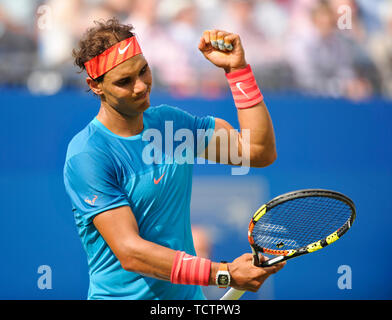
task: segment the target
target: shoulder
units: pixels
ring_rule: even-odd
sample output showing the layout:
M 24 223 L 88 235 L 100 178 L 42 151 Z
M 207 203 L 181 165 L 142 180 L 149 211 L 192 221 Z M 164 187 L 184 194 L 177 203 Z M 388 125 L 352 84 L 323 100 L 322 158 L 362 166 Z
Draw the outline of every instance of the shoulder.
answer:
M 177 107 L 168 105 L 167 104 L 163 104 L 158 106 L 153 106 L 146 110 L 145 113 L 148 116 L 156 117 L 163 118 L 161 117 L 179 116 L 188 114 L 187 112 Z
M 215 125 L 215 118 L 212 116 L 201 116 L 203 117 L 196 116 L 182 109 L 177 107 L 164 104 L 156 107 L 151 107 L 145 111 L 147 112 L 146 117 L 151 117 L 149 123 L 152 123 L 151 127 L 158 128 L 162 128 L 163 124 L 166 124 L 166 122 L 172 122 L 174 130 L 181 129 L 188 129 L 192 130 L 203 129 L 214 129 Z
M 96 127 L 91 121 L 86 127 L 74 136 L 71 140 L 68 145 L 66 156 L 66 163 L 72 158 L 76 156 L 83 157 L 88 154 L 93 158 L 102 159 L 104 156 L 104 152 L 101 151 L 104 149 L 106 143 L 104 138 Z
M 194 122 L 195 118 L 192 114 L 178 107 L 172 106 L 166 104 L 162 104 L 162 105 L 151 107 L 145 111 L 145 116 L 151 119 L 151 123 L 155 123 L 155 126 L 159 127 L 160 126 L 167 121 L 173 121 L 174 125 L 187 127 Z

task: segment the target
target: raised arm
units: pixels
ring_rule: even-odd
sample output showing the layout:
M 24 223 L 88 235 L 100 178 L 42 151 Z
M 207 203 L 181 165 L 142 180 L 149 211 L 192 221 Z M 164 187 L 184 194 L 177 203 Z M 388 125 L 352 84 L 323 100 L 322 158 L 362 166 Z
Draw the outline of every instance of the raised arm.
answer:
M 254 78 L 250 67 L 246 61 L 244 49 L 239 36 L 228 32 L 216 30 L 209 30 L 204 32 L 199 44 L 199 49 L 205 57 L 217 67 L 224 69 L 233 93 L 237 107 L 238 119 L 240 126 L 240 131 L 234 130 L 233 126 L 226 121 L 218 118 L 216 120 L 215 132 L 211 141 L 203 156 L 208 159 L 217 162 L 238 165 L 248 165 L 254 167 L 262 167 L 267 166 L 274 162 L 277 156 L 275 144 L 275 137 L 272 122 L 268 111 Z M 235 156 L 237 152 L 240 163 Z

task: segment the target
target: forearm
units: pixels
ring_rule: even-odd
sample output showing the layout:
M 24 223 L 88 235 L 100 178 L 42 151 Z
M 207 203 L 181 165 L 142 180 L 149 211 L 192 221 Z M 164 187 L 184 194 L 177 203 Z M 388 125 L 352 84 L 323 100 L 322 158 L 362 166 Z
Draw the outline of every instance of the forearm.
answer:
M 263 166 L 268 165 L 274 161 L 276 156 L 274 130 L 270 116 L 264 101 L 264 99 L 252 70 L 251 66 L 245 62 L 233 68 L 225 69 L 226 75 L 233 97 L 235 105 L 238 110 L 238 119 L 240 126 L 240 133 L 238 137 L 238 147 L 241 157 L 250 161 L 250 166 Z
M 182 251 L 174 250 L 147 240 L 140 236 L 137 222 L 133 213 L 129 206 L 123 206 L 106 211 L 94 217 L 93 223 L 113 252 L 125 270 L 145 275 L 146 276 L 177 283 L 189 282 L 188 284 L 193 284 L 208 285 L 211 269 L 211 261 L 203 258 L 191 256 Z
M 216 275 L 218 271 L 219 267 L 219 263 L 213 262 L 211 264 L 211 268 L 209 280 L 209 285 L 216 285 Z
M 208 277 L 203 276 L 202 272 L 198 272 L 194 266 L 193 262 L 201 258 L 180 254 L 186 254 L 144 240 L 137 244 L 137 248 L 128 253 L 128 259 L 122 260 L 123 267 L 128 271 L 136 272 L 151 277 L 163 280 L 170 281 L 174 279 L 173 283 L 196 285 L 216 285 L 216 277 L 220 263 L 214 262 L 210 262 L 208 270 Z M 282 268 L 284 264 L 271 267 L 265 269 L 253 266 L 251 254 L 245 254 L 228 264 L 228 270 L 230 274 L 231 280 L 230 286 L 242 290 L 248 290 L 254 292 L 258 290 L 260 286 L 268 276 Z M 180 270 L 178 277 L 173 277 L 172 269 Z M 176 255 L 181 257 L 176 263 Z
M 262 94 L 259 88 L 250 66 L 248 64 L 245 68 L 226 74 L 227 79 L 231 89 L 235 105 L 237 109 L 237 115 L 240 128 L 236 141 L 231 140 L 230 144 L 237 149 L 243 163 L 251 166 L 262 167 L 271 164 L 276 158 L 275 137 L 272 122 Z
M 175 261 L 175 257 L 178 251 L 170 249 L 160 245 L 144 240 L 140 238 L 128 251 L 127 255 L 123 257 L 121 263 L 124 269 L 158 279 L 162 280 L 171 281 L 172 269 L 176 267 Z M 209 273 L 209 278 L 208 285 L 215 285 L 215 277 L 220 263 L 211 262 L 211 267 Z
M 127 245 L 124 249 L 124 254 L 119 259 L 122 266 L 125 270 L 134 272 L 158 279 L 170 281 L 170 277 L 173 263 L 176 251 L 138 237 L 138 240 L 133 240 L 131 244 Z

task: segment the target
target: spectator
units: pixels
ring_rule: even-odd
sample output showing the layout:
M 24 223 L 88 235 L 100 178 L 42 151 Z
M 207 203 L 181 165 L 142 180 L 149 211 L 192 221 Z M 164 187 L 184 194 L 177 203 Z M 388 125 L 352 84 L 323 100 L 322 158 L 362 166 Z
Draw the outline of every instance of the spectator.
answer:
M 387 97 L 392 98 L 392 2 L 390 1 L 379 7 L 382 25 L 382 29 L 372 35 L 369 42 L 369 51 L 374 60 L 382 79 L 382 94 Z
M 71 54 L 72 49 L 76 44 L 76 40 L 82 31 L 93 25 L 95 20 L 103 19 L 107 19 L 113 16 L 113 12 L 107 7 L 103 5 L 103 0 L 47 0 L 41 8 L 42 14 L 38 19 L 46 22 L 42 23 L 38 22 L 39 28 L 38 36 L 39 54 L 39 60 L 35 67 L 36 71 L 31 75 L 30 90 L 41 92 L 48 84 L 44 80 L 42 86 L 35 80 L 49 75 L 57 78 L 59 83 L 54 91 L 57 92 L 64 85 L 75 85 L 79 87 L 84 87 L 85 83 L 78 75 Z M 49 89 L 48 95 L 52 93 L 52 89 Z
M 365 0 L 356 0 L 356 2 L 360 12 L 362 13 L 360 17 L 365 29 L 368 33 L 379 32 L 382 27 L 381 25 L 382 23 L 380 15 L 380 7 L 385 3 L 389 2 L 391 0 L 371 0 L 373 1 Z
M 159 11 L 165 31 L 167 34 L 182 52 L 184 55 L 184 61 L 190 70 L 189 77 L 184 84 L 186 88 L 185 94 L 190 95 L 200 95 L 206 97 L 213 98 L 221 95 L 227 88 L 227 83 L 222 75 L 221 70 L 215 70 L 204 58 L 197 48 L 204 29 L 200 25 L 199 6 L 198 8 L 193 0 L 164 0 L 160 2 Z M 209 26 L 205 29 L 208 29 L 212 26 Z
M 370 96 L 373 92 L 373 87 L 371 82 L 361 73 L 365 66 L 371 65 L 371 61 L 364 51 L 354 39 L 345 35 L 345 33 L 337 28 L 336 23 L 336 16 L 328 1 L 320 1 L 313 8 L 310 14 L 312 19 L 313 27 L 306 36 L 292 39 L 289 48 L 292 66 L 296 73 L 296 80 L 300 88 L 308 92 L 312 92 L 316 94 L 335 97 L 343 96 L 355 100 L 361 100 Z
M 255 22 L 257 26 L 262 32 L 265 37 L 270 41 L 276 42 L 281 46 L 283 42 L 288 30 L 289 16 L 289 5 L 287 1 L 265 0 L 258 0 L 255 4 L 255 15 L 257 18 Z
M 36 5 L 40 2 L 36 0 L 16 0 L 12 1 L 0 0 L 0 84 L 25 85 L 26 79 L 31 71 L 36 59 L 37 47 L 34 20 L 30 18 L 35 16 Z
M 38 39 L 39 45 L 40 61 L 39 68 L 43 68 L 52 69 L 61 68 L 62 64 L 71 61 L 71 52 L 74 45 L 74 35 L 77 30 L 78 20 L 79 16 L 76 14 L 82 10 L 82 2 L 79 0 L 70 0 L 66 1 L 58 0 L 48 0 L 44 3 L 45 7 L 41 7 L 41 11 L 39 27 Z M 57 40 L 61 38 L 61 42 Z
M 263 84 L 263 88 L 276 89 L 280 86 L 285 87 L 292 85 L 291 76 L 291 70 L 286 60 L 286 55 L 282 44 L 277 37 L 270 37 L 261 30 L 256 22 L 258 17 L 255 13 L 265 10 L 262 14 L 265 16 L 276 14 L 285 17 L 285 12 L 271 2 L 263 2 L 265 7 L 257 7 L 256 0 L 230 0 L 226 2 L 222 12 L 221 18 L 216 26 L 220 29 L 224 29 L 239 34 L 242 42 L 247 51 L 247 59 L 252 65 L 254 72 Z M 284 28 L 274 32 L 285 33 L 285 26 Z M 286 19 L 282 17 L 284 25 Z
M 391 98 L 391 53 L 390 0 L 374 0 L 371 5 L 364 0 L 210 0 L 94 0 L 0 0 L 0 84 L 19 84 L 34 83 L 41 78 L 41 71 L 55 71 L 63 84 L 84 87 L 72 63 L 70 52 L 80 34 L 96 20 L 117 17 L 122 21 L 133 25 L 141 36 L 143 50 L 151 65 L 156 86 L 177 96 L 187 96 L 194 95 L 215 98 L 227 91 L 227 83 L 220 72 L 215 73 L 201 58 L 197 48 L 202 31 L 209 29 L 222 29 L 240 34 L 243 43 L 247 50 L 247 58 L 265 90 L 299 89 L 306 92 L 331 96 L 344 96 L 354 99 L 362 99 L 379 92 Z M 339 30 L 337 23 L 343 14 L 340 10 L 344 4 L 351 9 L 352 30 Z M 35 70 L 39 73 L 29 81 L 29 77 Z
M 304 37 L 308 36 L 313 25 L 310 13 L 312 8 L 319 0 L 289 0 L 289 4 L 285 4 L 289 11 L 289 27 L 291 35 L 296 36 Z
M 182 86 L 183 95 L 197 95 L 199 89 L 200 69 L 200 64 L 204 65 L 209 65 L 198 51 L 198 45 L 202 31 L 198 24 L 199 20 L 199 13 L 198 8 L 192 0 L 160 0 L 158 8 L 158 14 L 161 20 L 163 29 L 167 35 L 176 45 L 178 50 L 182 52 L 184 58 L 184 62 L 187 66 L 188 71 L 188 78 Z
M 108 10 L 114 13 L 112 14 L 118 18 L 118 19 L 122 20 L 126 19 L 132 7 L 132 1 L 126 0 L 103 0 L 102 5 L 104 7 Z
M 346 9 L 350 8 L 348 17 L 350 18 L 351 29 L 349 29 L 349 32 L 345 32 L 346 36 L 351 37 L 357 44 L 364 45 L 367 37 L 367 33 L 364 26 L 362 16 L 360 16 L 360 9 L 355 0 L 329 0 L 330 6 L 335 18 L 336 24 L 338 27 L 338 20 L 344 18 L 345 13 L 347 12 Z
M 172 40 L 158 19 L 158 0 L 134 0 L 132 9 L 124 23 L 134 25 L 136 35 L 137 35 L 144 53 L 152 68 L 154 80 L 156 85 L 168 90 L 171 94 L 180 96 L 187 95 L 189 87 L 186 82 L 194 78 L 194 76 L 187 60 L 186 54 L 176 42 Z

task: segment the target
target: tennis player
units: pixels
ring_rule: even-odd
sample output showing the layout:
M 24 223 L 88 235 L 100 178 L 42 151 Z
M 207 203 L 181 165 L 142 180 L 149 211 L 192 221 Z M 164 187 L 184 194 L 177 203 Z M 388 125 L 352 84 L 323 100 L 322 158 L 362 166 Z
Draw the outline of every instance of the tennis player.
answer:
M 89 87 L 100 99 L 100 109 L 95 118 L 69 142 L 64 169 L 64 177 L 66 190 L 71 200 L 78 232 L 87 255 L 90 280 L 88 299 L 177 299 L 205 299 L 200 286 L 215 285 L 224 288 L 231 286 L 235 288 L 255 292 L 269 276 L 282 268 L 284 263 L 269 268 L 260 268 L 252 265 L 252 254 L 244 254 L 230 263 L 213 261 L 196 256 L 192 236 L 190 220 L 190 204 L 193 164 L 188 162 L 164 161 L 173 157 L 168 147 L 162 151 L 162 161 L 147 163 L 144 156 L 146 148 L 151 142 L 145 139 L 145 134 L 148 130 L 159 133 L 166 140 L 164 130 L 168 122 L 175 133 L 183 129 L 194 134 L 195 143 L 205 142 L 204 148 L 199 156 L 208 157 L 208 149 L 214 150 L 213 155 L 219 155 L 224 148 L 226 153 L 235 147 L 241 152 L 245 143 L 238 131 L 235 141 L 226 148 L 222 147 L 216 132 L 234 130 L 226 121 L 211 116 L 197 117 L 174 107 L 166 105 L 151 107 L 149 97 L 152 85 L 152 75 L 147 61 L 130 26 L 121 24 L 114 18 L 105 22 L 100 22 L 88 30 L 73 53 L 77 65 L 89 75 L 86 80 Z M 241 129 L 250 130 L 249 153 L 250 166 L 262 167 L 271 164 L 276 158 L 274 133 L 272 123 L 251 69 L 246 60 L 239 36 L 224 31 L 211 30 L 203 32 L 198 49 L 213 64 L 224 71 L 232 90 Z M 181 142 L 175 141 L 173 148 L 178 147 Z

